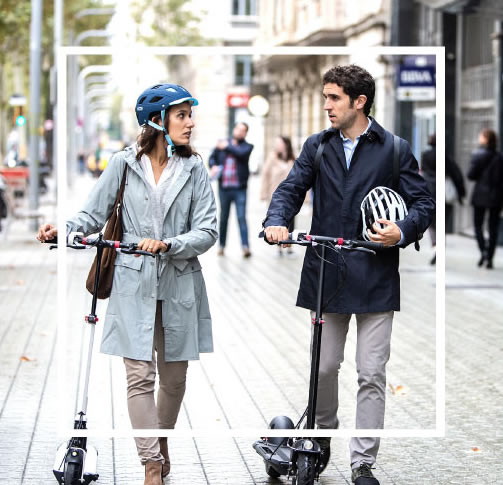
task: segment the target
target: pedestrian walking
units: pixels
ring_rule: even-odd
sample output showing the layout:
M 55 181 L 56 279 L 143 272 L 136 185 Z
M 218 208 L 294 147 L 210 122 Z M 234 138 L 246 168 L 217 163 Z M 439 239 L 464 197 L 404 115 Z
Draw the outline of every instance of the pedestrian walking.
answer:
M 267 202 L 269 205 L 272 195 L 278 186 L 287 176 L 293 166 L 295 158 L 290 138 L 285 136 L 278 136 L 275 140 L 273 149 L 265 161 L 262 172 L 260 199 Z M 289 228 L 289 232 L 294 231 L 294 219 L 292 219 Z M 282 255 L 283 249 L 278 245 L 279 255 Z M 291 248 L 287 248 L 288 253 L 292 253 Z
M 497 135 L 493 130 L 485 129 L 479 133 L 479 147 L 473 152 L 469 170 L 467 176 L 471 180 L 476 182 L 472 193 L 471 202 L 473 206 L 474 227 L 477 241 L 480 252 L 480 258 L 477 265 L 481 267 L 485 261 L 487 269 L 493 269 L 493 259 L 496 248 L 499 225 L 499 217 L 503 203 L 503 156 L 497 149 Z M 488 242 L 484 237 L 483 225 L 487 212 L 489 216 L 488 224 L 489 236 Z
M 136 143 L 115 154 L 94 187 L 81 211 L 67 221 L 66 231 L 88 234 L 101 230 L 113 206 L 124 172 L 127 178 L 123 199 L 122 221 L 124 234 L 123 242 L 137 244 L 139 249 L 156 254 L 155 262 L 123 253 L 117 253 L 112 291 L 106 315 L 101 348 L 102 352 L 123 357 L 126 370 L 128 409 L 132 427 L 138 429 L 172 429 L 175 425 L 185 390 L 188 361 L 198 359 L 200 352 L 213 352 L 211 319 L 206 291 L 198 256 L 208 250 L 216 241 L 216 206 L 208 175 L 201 159 L 189 144 L 193 128 L 192 107 L 199 104 L 184 87 L 173 84 L 160 84 L 145 90 L 136 102 L 136 115 L 142 130 Z M 159 485 L 171 469 L 166 438 L 135 438 L 139 458 L 145 467 L 145 485 Z M 38 239 L 42 241 L 50 239 L 57 234 L 57 229 L 48 223 L 40 227 Z M 156 405 L 154 398 L 156 363 L 159 376 L 159 388 Z
M 436 134 L 431 134 L 428 140 L 429 149 L 422 153 L 421 160 L 421 172 L 426 182 L 428 189 L 434 200 L 436 203 Z M 429 229 L 432 246 L 434 249 L 436 245 L 436 217 L 434 213 Z M 433 265 L 436 263 L 436 255 L 435 253 L 429 263 Z
M 374 256 L 356 251 L 345 254 L 345 277 L 337 255 L 331 254 L 328 259 L 334 269 L 326 275 L 323 305 L 325 323 L 322 336 L 316 421 L 320 429 L 338 428 L 338 373 L 344 358 L 344 348 L 351 314 L 356 314 L 357 334 L 356 363 L 359 387 L 356 406 L 356 428 L 381 429 L 384 423 L 386 378 L 385 367 L 390 355 L 390 340 L 394 312 L 400 310 L 399 249 L 418 241 L 431 222 L 434 210 L 434 202 L 418 169 L 418 165 L 406 140 L 399 139 L 399 192 L 408 207 L 408 215 L 395 223 L 383 217 L 378 218 L 366 234 L 372 241 L 381 243 L 388 247 Z M 279 186 L 273 195 L 264 224 L 268 242 L 277 242 L 288 238 L 288 225 L 301 206 L 307 191 L 314 186 L 313 214 L 311 232 L 318 235 L 356 239 L 364 226 L 360 209 L 362 200 L 368 200 L 367 194 L 377 186 L 391 186 L 394 149 L 394 136 L 369 115 L 374 98 L 375 84 L 373 77 L 364 69 L 355 65 L 333 67 L 323 75 L 324 107 L 332 127 L 308 138 L 288 177 Z M 353 481 L 358 485 L 379 485 L 371 470 L 376 460 L 380 439 L 372 437 L 350 439 L 350 459 Z M 307 247 L 297 301 L 298 306 L 314 311 L 316 306 L 317 281 L 320 264 L 315 248 Z M 330 455 L 330 438 L 319 439 L 324 470 Z M 318 173 L 312 168 L 321 139 L 326 141 Z
M 464 198 L 466 195 L 466 191 L 463 174 L 457 163 L 450 157 L 446 153 L 445 160 L 445 207 L 446 229 L 453 227 L 454 211 L 455 204 L 459 203 L 461 206 L 464 202 Z
M 228 140 L 220 140 L 210 156 L 209 162 L 211 177 L 218 177 L 220 208 L 219 239 L 219 255 L 223 256 L 226 244 L 228 222 L 231 204 L 235 203 L 240 233 L 243 256 L 246 258 L 252 256 L 249 248 L 248 231 L 246 218 L 247 186 L 249 175 L 249 158 L 254 146 L 245 140 L 248 130 L 248 125 L 243 122 L 237 122 L 233 128 L 232 137 Z

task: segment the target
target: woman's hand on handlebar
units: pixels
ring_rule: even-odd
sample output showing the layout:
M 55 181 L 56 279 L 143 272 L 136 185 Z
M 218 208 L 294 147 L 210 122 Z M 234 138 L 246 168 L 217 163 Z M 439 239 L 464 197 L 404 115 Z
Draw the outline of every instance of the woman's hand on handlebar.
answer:
M 268 242 L 277 244 L 280 241 L 284 241 L 289 239 L 289 235 L 288 228 L 283 226 L 270 226 L 265 229 L 265 235 Z M 290 244 L 286 244 L 282 247 L 290 247 Z
M 58 232 L 56 227 L 50 224 L 42 224 L 39 229 L 37 236 L 37 240 L 38 240 L 43 243 L 46 241 L 54 239 L 57 235 Z
M 137 246 L 137 249 L 149 252 L 154 254 L 160 252 L 162 253 L 168 251 L 168 246 L 164 242 L 157 240 L 146 238 L 140 241 Z

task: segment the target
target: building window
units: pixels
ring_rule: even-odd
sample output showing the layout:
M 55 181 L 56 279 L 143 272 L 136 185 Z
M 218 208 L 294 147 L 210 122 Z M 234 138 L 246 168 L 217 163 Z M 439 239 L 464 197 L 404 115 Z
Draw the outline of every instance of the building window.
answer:
M 256 0 L 232 0 L 232 15 L 239 15 L 254 16 L 257 14 L 256 9 Z
M 251 56 L 239 55 L 241 56 L 235 56 L 234 69 L 234 85 L 244 85 L 248 86 L 251 85 L 252 77 L 253 73 L 252 68 L 252 60 Z

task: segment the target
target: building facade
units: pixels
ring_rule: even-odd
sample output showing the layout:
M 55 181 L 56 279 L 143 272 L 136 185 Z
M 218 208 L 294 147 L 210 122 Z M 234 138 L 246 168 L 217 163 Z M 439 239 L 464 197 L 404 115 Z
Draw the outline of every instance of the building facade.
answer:
M 270 102 L 270 113 L 265 121 L 265 150 L 271 150 L 275 136 L 282 135 L 290 136 L 297 154 L 310 134 L 326 129 L 329 125 L 327 117 L 323 110 L 322 75 L 330 68 L 338 64 L 356 63 L 367 69 L 376 78 L 376 96 L 372 114 L 385 128 L 397 131 L 395 125 L 397 101 L 396 78 L 397 66 L 401 60 L 396 56 L 375 55 L 366 53 L 365 48 L 369 46 L 382 46 L 390 44 L 392 33 L 391 0 L 372 1 L 362 0 L 350 1 L 310 0 L 276 1 L 261 1 L 259 15 L 259 33 L 256 46 L 344 46 L 352 48 L 347 55 L 335 56 L 314 55 L 310 56 L 262 56 L 255 61 L 254 90 L 266 96 Z M 410 141 L 417 155 L 425 148 L 426 137 L 414 137 L 411 131 L 402 135 Z M 434 113 L 434 98 L 427 111 L 423 105 L 423 115 Z M 407 115 L 412 119 L 412 111 Z
M 414 18 L 418 21 L 414 30 L 417 45 L 446 45 L 446 153 L 456 160 L 464 174 L 467 173 L 471 153 L 477 145 L 478 133 L 484 128 L 494 129 L 499 135 L 501 149 L 501 133 L 503 125 L 502 89 L 503 3 L 499 0 L 419 0 L 414 3 Z M 472 233 L 472 215 L 470 205 L 468 201 L 463 206 L 457 205 L 453 220 L 446 222 L 448 231 Z M 471 192 L 473 184 L 467 180 L 468 196 Z

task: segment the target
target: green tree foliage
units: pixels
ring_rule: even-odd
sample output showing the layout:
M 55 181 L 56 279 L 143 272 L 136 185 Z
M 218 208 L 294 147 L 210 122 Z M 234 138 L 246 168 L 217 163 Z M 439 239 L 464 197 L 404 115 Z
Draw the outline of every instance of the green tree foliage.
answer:
M 0 154 L 2 154 L 5 146 L 5 136 L 10 126 L 8 100 L 14 92 L 28 96 L 29 82 L 30 56 L 29 48 L 30 42 L 31 0 L 1 0 L 0 5 Z M 110 20 L 110 15 L 99 15 L 85 16 L 80 19 L 75 18 L 76 13 L 87 8 L 98 8 L 106 6 L 101 0 L 73 0 L 64 2 L 63 23 L 63 45 L 70 45 L 73 38 L 83 31 L 93 29 L 104 29 Z M 50 69 L 54 62 L 53 44 L 54 40 L 54 1 L 43 1 L 41 50 L 42 54 L 41 101 L 41 111 L 42 117 L 52 117 L 49 101 L 49 77 Z M 88 56 L 79 58 L 80 67 L 90 64 L 105 64 L 110 62 L 110 56 Z M 13 73 L 14 66 L 21 67 L 22 86 L 14 86 Z M 83 45 L 106 45 L 104 38 L 86 40 Z M 50 137 L 46 140 L 50 143 Z
M 132 16 L 138 26 L 138 39 L 148 45 L 161 45 L 168 46 L 172 45 L 183 46 L 189 45 L 194 46 L 200 46 L 208 44 L 207 40 L 200 35 L 198 27 L 201 18 L 192 11 L 189 7 L 190 2 L 186 0 L 134 0 L 131 5 Z M 147 20 L 149 26 L 145 25 Z
M 132 17 L 137 25 L 137 33 L 136 37 L 138 41 L 151 46 L 196 46 L 211 45 L 212 41 L 203 37 L 199 31 L 200 16 L 195 14 L 190 8 L 190 0 L 133 0 L 131 4 Z M 187 63 L 185 56 L 170 56 L 165 61 L 169 71 L 183 71 Z

